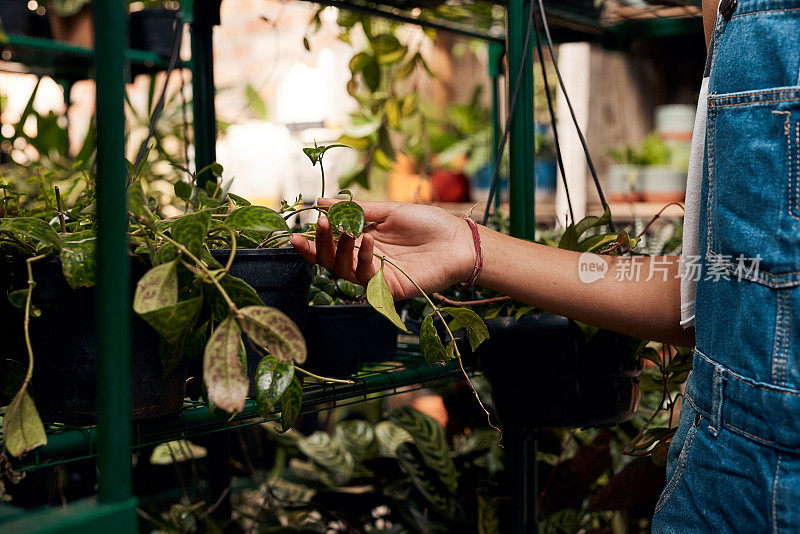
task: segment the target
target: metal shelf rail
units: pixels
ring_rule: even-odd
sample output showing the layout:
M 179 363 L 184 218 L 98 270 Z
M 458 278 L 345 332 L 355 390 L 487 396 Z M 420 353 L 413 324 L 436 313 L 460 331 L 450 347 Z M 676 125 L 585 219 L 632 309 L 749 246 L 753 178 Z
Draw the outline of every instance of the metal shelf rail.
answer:
M 228 423 L 209 416 L 206 408 L 190 402 L 173 420 L 130 425 L 129 415 L 130 399 L 130 297 L 127 272 L 124 138 L 125 122 L 123 103 L 125 83 L 130 69 L 164 69 L 166 60 L 127 49 L 126 0 L 94 0 L 95 42 L 103 44 L 92 51 L 39 39 L 13 36 L 0 45 L 0 69 L 71 79 L 95 75 L 97 86 L 98 289 L 102 306 L 97 315 L 99 348 L 98 423 L 96 427 L 51 429 L 50 444 L 25 459 L 22 470 L 78 459 L 98 457 L 99 496 L 56 507 L 26 511 L 0 505 L 0 531 L 20 533 L 136 533 L 136 504 L 131 485 L 131 448 L 178 438 L 214 433 L 261 421 L 251 401 L 244 412 Z M 497 87 L 503 45 L 507 51 L 511 88 L 515 77 L 521 77 L 519 102 L 510 127 L 511 234 L 533 239 L 534 199 L 532 39 L 523 54 L 530 0 L 484 3 L 479 0 L 452 0 L 439 6 L 422 8 L 404 0 L 376 3 L 363 0 L 320 0 L 326 4 L 494 42 L 490 72 Z M 701 30 L 697 10 L 700 0 L 655 0 L 650 7 L 631 11 L 614 0 L 606 0 L 603 9 L 594 8 L 594 0 L 548 0 L 546 8 L 556 41 L 587 40 L 617 45 L 642 34 L 662 36 Z M 216 161 L 213 64 L 213 27 L 219 24 L 220 0 L 182 0 L 183 21 L 190 25 L 195 155 L 197 169 Z M 429 368 L 414 358 L 361 374 L 352 386 L 313 385 L 306 388 L 303 410 L 317 411 L 448 380 L 459 371 L 451 365 Z M 521 508 L 517 524 L 519 532 L 535 532 L 535 517 Z M 529 435 L 510 447 L 525 457 L 520 466 L 534 457 Z M 517 486 L 528 488 L 531 481 L 526 469 L 519 468 Z

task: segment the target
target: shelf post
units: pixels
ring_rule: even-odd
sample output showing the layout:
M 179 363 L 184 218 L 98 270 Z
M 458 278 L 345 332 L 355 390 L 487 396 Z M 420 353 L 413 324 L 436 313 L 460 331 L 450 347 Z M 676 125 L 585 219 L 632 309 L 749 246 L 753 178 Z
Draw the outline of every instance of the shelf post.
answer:
M 510 210 L 510 232 L 512 236 L 533 240 L 535 227 L 534 129 L 533 110 L 533 38 L 528 39 L 527 52 L 524 52 L 526 32 L 530 24 L 530 0 L 509 0 L 507 21 L 508 45 L 509 104 L 511 102 L 517 78 L 521 77 L 515 109 L 512 115 L 509 142 L 510 171 L 509 176 Z
M 127 248 L 127 225 L 125 143 L 125 119 L 124 110 L 127 28 L 127 2 L 123 0 L 105 0 L 93 3 L 95 36 L 97 135 L 99 141 L 97 145 L 97 306 L 96 313 L 98 360 L 97 386 L 98 390 L 97 415 L 99 426 L 99 504 L 132 503 L 131 478 L 130 381 L 130 282 Z M 136 527 L 135 506 L 125 506 L 127 512 L 120 515 L 118 524 L 120 532 L 134 532 Z
M 216 161 L 216 153 L 215 146 L 217 137 L 215 107 L 215 92 L 213 66 L 213 26 L 220 24 L 220 0 L 194 0 L 191 4 L 191 62 L 193 99 L 192 100 L 195 155 L 195 172 Z M 206 181 L 215 179 L 211 173 L 204 173 L 198 180 L 198 186 L 203 187 Z
M 502 133 L 502 126 L 500 120 L 500 77 L 502 65 L 502 59 L 505 53 L 504 45 L 494 42 L 489 42 L 488 47 L 489 63 L 488 67 L 492 90 L 492 172 L 494 173 L 502 163 L 498 153 L 500 145 Z M 501 203 L 501 187 L 499 183 L 494 196 L 494 209 L 496 212 Z

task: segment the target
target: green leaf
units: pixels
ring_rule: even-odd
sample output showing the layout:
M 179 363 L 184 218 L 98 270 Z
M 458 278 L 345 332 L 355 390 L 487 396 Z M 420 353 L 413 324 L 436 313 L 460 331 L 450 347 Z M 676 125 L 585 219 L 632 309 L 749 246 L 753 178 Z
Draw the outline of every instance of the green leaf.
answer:
M 413 442 L 413 437 L 403 428 L 390 421 L 381 421 L 375 425 L 375 435 L 378 445 L 379 455 L 387 457 L 396 457 L 396 450 L 402 443 Z
M 229 317 L 220 323 L 210 336 L 204 353 L 203 374 L 209 397 L 219 409 L 229 413 L 237 413 L 243 410 L 249 387 L 249 383 L 239 357 L 241 342 L 241 332 L 236 321 L 233 317 Z
M 327 217 L 332 227 L 337 229 L 355 239 L 361 235 L 365 224 L 365 217 L 363 209 L 356 202 L 350 201 L 342 201 L 331 206 L 328 210 Z
M 200 296 L 144 313 L 140 313 L 140 316 L 161 335 L 166 342 L 172 345 L 177 343 L 186 331 L 194 322 L 200 311 L 204 298 Z
M 389 420 L 393 422 L 408 432 L 413 438 L 415 443 L 423 457 L 425 464 L 437 474 L 442 482 L 451 492 L 455 492 L 458 485 L 456 468 L 449 452 L 444 430 L 438 422 L 429 416 L 409 407 L 400 407 L 389 413 Z
M 148 206 L 146 198 L 141 185 L 141 180 L 135 180 L 129 187 L 127 194 L 127 202 L 128 210 L 138 221 L 142 222 L 147 226 L 152 228 L 154 224 L 155 218 Z
M 221 178 L 223 173 L 223 168 L 218 162 L 214 162 L 199 170 L 196 174 L 196 177 L 199 177 L 209 171 L 214 177 Z M 211 182 L 214 189 L 216 189 L 216 184 Z M 213 189 L 212 190 L 211 194 L 213 194 Z
M 183 348 L 183 355 L 190 359 L 194 358 L 203 354 L 203 351 L 207 341 L 207 336 L 208 322 L 205 322 L 199 327 L 191 331 L 186 337 Z
M 344 447 L 341 443 L 334 439 L 327 432 L 317 431 L 306 437 L 302 437 L 297 441 L 297 445 L 301 452 L 314 462 L 335 476 L 338 483 L 345 483 L 352 475 L 355 464 L 353 457 Z
M 303 394 L 301 385 L 296 375 L 289 386 L 284 393 L 281 399 L 281 423 L 282 433 L 288 431 L 294 424 L 299 416 L 301 407 Z
M 237 307 L 241 308 L 249 306 L 263 306 L 264 304 L 254 289 L 244 281 L 236 277 L 229 275 L 225 275 L 219 282 L 219 283 Z M 215 285 L 207 282 L 204 286 L 204 292 L 212 314 L 212 318 L 216 321 L 223 321 L 230 313 L 229 306 Z
M 591 216 L 586 217 L 577 223 L 575 225 L 576 238 L 580 239 L 585 232 L 592 228 L 607 224 L 611 219 L 611 214 L 610 209 L 606 209 L 601 217 Z
M 570 250 L 575 250 L 578 244 L 578 237 L 576 229 L 574 225 L 570 224 L 565 231 L 560 240 L 558 246 L 559 249 Z
M 68 242 L 63 245 L 60 254 L 63 275 L 72 288 L 83 287 L 90 287 L 95 285 L 96 277 L 96 240 L 92 239 L 79 242 Z
M 654 348 L 650 347 L 646 347 L 639 351 L 638 356 L 643 359 L 653 362 L 660 370 L 663 363 L 660 355 Z
M 376 59 L 371 56 L 368 56 L 368 60 L 364 62 L 364 66 L 361 72 L 365 82 L 370 91 L 374 92 L 377 91 L 380 85 L 380 78 L 381 76 L 380 67 Z
M 377 452 L 377 445 L 373 426 L 367 421 L 360 419 L 353 419 L 351 420 L 345 420 L 337 423 L 334 432 L 334 436 L 354 458 L 359 461 L 375 456 Z
M 390 139 L 388 128 L 386 125 L 382 125 L 378 131 L 378 145 L 379 147 L 386 157 L 393 161 L 396 159 L 396 154 Z
M 139 280 L 134 297 L 133 308 L 136 313 L 140 315 L 173 305 L 178 302 L 178 290 L 177 263 L 173 261 L 152 268 Z
M 314 166 L 319 162 L 321 163 L 324 155 L 329 149 L 340 147 L 343 148 L 350 148 L 349 146 L 342 144 L 333 144 L 329 145 L 310 147 L 303 148 L 303 151 L 310 160 Z
M 432 313 L 425 317 L 421 326 L 419 340 L 419 346 L 426 363 L 430 366 L 440 362 L 446 361 L 451 359 L 447 352 L 437 331 L 433 324 L 435 315 Z
M 232 193 L 228 193 L 228 197 L 234 201 L 238 206 L 249 206 L 252 204 L 248 200 L 240 196 L 236 195 Z
M 398 328 L 406 333 L 410 333 L 401 319 L 396 310 L 393 297 L 384 277 L 383 264 L 376 274 L 369 280 L 366 292 L 368 303 L 377 311 L 392 322 Z
M 20 235 L 32 241 L 50 246 L 56 250 L 60 250 L 62 246 L 62 240 L 52 227 L 42 220 L 30 217 L 20 217 L 16 218 L 6 218 L 0 219 L 0 232 L 4 232 L 16 235 Z
M 9 292 L 8 297 L 9 302 L 15 307 L 24 311 L 26 307 L 29 288 Z M 41 317 L 41 310 L 35 306 L 31 305 L 31 317 Z
M 329 294 L 323 291 L 318 290 L 312 295 L 310 295 L 310 304 L 319 306 L 332 305 L 334 302 L 334 298 Z
M 453 519 L 458 515 L 459 507 L 457 500 L 451 491 L 439 484 L 434 473 L 426 464 L 419 448 L 410 443 L 405 443 L 398 446 L 396 457 L 401 468 L 409 477 L 414 485 L 437 512 L 449 519 Z
M 179 181 L 174 184 L 174 192 L 177 197 L 185 201 L 189 201 L 192 195 L 193 189 L 192 184 L 183 181 Z
M 617 234 L 599 234 L 587 238 L 580 242 L 575 248 L 576 251 L 581 252 L 595 252 L 603 249 L 609 244 L 617 239 Z
M 261 305 L 263 306 L 250 306 L 240 309 L 242 329 L 256 345 L 266 348 L 267 352 L 271 354 L 280 361 L 303 363 L 307 354 L 305 341 L 298 327 L 291 319 L 278 309 Z
M 256 371 L 255 381 L 257 408 L 259 415 L 266 418 L 272 413 L 274 406 L 279 400 L 291 383 L 294 376 L 294 367 L 292 363 L 279 361 L 273 355 L 267 355 L 260 361 Z
M 8 411 L 3 419 L 3 434 L 6 448 L 11 456 L 18 457 L 40 446 L 47 444 L 47 437 L 41 420 L 32 399 L 25 389 L 17 393 L 9 406 Z
M 349 281 L 341 278 L 336 280 L 335 286 L 339 293 L 351 299 L 357 299 L 365 294 L 365 288 L 358 284 Z
M 205 210 L 181 216 L 172 226 L 171 235 L 173 240 L 183 245 L 190 253 L 196 257 L 199 255 L 211 222 L 211 211 Z
M 223 225 L 234 230 L 243 230 L 265 232 L 269 233 L 280 231 L 290 232 L 289 226 L 280 214 L 269 208 L 261 206 L 245 206 L 235 210 L 225 218 Z
M 482 319 L 474 312 L 467 308 L 462 308 L 447 307 L 440 310 L 446 312 L 457 320 L 460 325 L 466 329 L 470 345 L 474 352 L 482 342 L 489 338 L 488 328 Z

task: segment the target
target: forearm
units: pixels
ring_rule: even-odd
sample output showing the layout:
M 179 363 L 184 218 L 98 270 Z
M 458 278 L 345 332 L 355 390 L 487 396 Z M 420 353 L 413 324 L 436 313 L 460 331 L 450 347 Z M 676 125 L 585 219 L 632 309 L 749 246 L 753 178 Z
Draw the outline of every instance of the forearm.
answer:
M 546 310 L 603 328 L 646 339 L 681 345 L 693 345 L 693 331 L 686 331 L 680 324 L 680 296 L 679 257 L 658 258 L 615 256 L 595 256 L 594 259 L 606 262 L 605 275 L 590 283 L 581 280 L 579 273 L 580 253 L 568 251 L 515 239 L 482 227 L 480 229 L 484 262 L 483 270 L 477 281 L 480 286 L 486 287 Z

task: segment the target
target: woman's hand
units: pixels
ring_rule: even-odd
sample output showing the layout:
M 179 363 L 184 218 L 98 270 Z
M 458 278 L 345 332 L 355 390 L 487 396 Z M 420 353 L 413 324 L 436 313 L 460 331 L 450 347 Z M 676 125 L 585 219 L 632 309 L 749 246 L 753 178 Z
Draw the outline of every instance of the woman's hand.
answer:
M 393 202 L 359 202 L 365 213 L 367 225 L 362 236 L 355 240 L 344 234 L 335 243 L 331 226 L 324 214 L 318 220 L 315 243 L 295 234 L 291 236 L 291 242 L 299 254 L 310 263 L 317 263 L 332 270 L 338 276 L 365 286 L 380 267 L 382 261 L 372 253 L 384 256 L 395 263 L 427 292 L 441 290 L 455 283 L 466 281 L 471 275 L 475 262 L 475 254 L 471 230 L 465 221 L 437 207 Z M 419 292 L 407 278 L 387 262 L 384 266 L 384 275 L 394 298 L 398 300 L 419 295 Z M 330 199 L 319 199 L 318 206 L 330 206 L 338 201 Z

